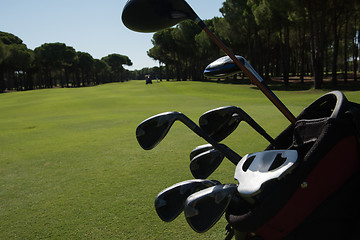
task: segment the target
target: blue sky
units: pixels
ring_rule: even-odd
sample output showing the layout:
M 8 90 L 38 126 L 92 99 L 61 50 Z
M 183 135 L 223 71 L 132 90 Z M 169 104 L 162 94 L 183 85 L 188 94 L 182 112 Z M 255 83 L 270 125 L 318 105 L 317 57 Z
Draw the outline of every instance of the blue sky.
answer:
M 151 40 L 153 33 L 139 33 L 131 31 L 124 26 L 121 21 L 121 12 L 127 0 L 28 0 L 0 0 L 0 31 L 9 32 L 21 38 L 29 49 L 33 49 L 45 43 L 61 42 L 73 47 L 78 51 L 88 52 L 95 58 L 99 59 L 112 53 L 117 53 L 126 55 L 133 61 L 133 67 L 125 67 L 130 70 L 156 66 L 159 64 L 147 56 L 146 51 L 152 47 Z M 220 0 L 186 0 L 189 4 L 202 19 L 210 19 L 216 16 L 221 16 L 219 9 L 224 1 Z

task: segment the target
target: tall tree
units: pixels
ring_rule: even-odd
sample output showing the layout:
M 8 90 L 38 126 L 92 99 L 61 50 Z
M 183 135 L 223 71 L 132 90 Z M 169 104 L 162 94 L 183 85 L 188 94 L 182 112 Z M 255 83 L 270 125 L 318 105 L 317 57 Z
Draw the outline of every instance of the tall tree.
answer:
M 9 51 L 7 45 L 5 45 L 1 40 L 0 42 L 0 93 L 3 93 L 5 90 L 5 78 L 4 80 L 5 68 L 4 63 L 8 57 L 9 55 Z
M 10 74 L 10 79 L 13 80 L 11 87 L 12 87 L 18 90 L 27 90 L 25 82 L 27 81 L 26 77 L 26 73 L 30 66 L 32 58 L 32 51 L 28 50 L 26 46 L 22 44 L 14 44 L 9 46 L 10 55 L 5 61 L 8 71 L 12 71 L 10 72 L 16 74 Z
M 339 50 L 339 43 L 340 37 L 341 25 L 339 19 L 341 15 L 343 10 L 342 7 L 342 1 L 338 0 L 332 0 L 333 7 L 332 12 L 332 22 L 333 42 L 333 48 L 332 69 L 332 84 L 335 85 L 337 84 L 337 66 Z
M 46 43 L 42 45 L 34 50 L 35 54 L 35 60 L 38 67 L 41 71 L 45 80 L 47 87 L 51 87 L 55 86 L 59 83 L 63 86 L 63 72 L 64 66 L 69 60 L 67 56 L 69 50 L 65 44 L 57 42 L 58 43 Z
M 74 69 L 74 65 L 76 64 L 78 59 L 77 58 L 76 52 L 74 48 L 70 46 L 66 46 L 65 50 L 64 51 L 64 56 L 62 64 L 64 70 L 65 76 L 65 81 L 66 87 L 69 87 L 70 81 L 70 76 Z M 64 83 L 62 82 L 61 84 L 63 88 L 64 87 Z
M 93 57 L 88 53 L 84 52 L 77 52 L 76 54 L 78 58 L 78 66 L 81 74 L 81 78 L 82 86 L 87 86 L 91 84 L 92 82 L 92 75 L 93 71 L 94 61 Z
M 326 38 L 326 22 L 328 14 L 327 15 L 328 7 L 328 1 L 322 0 L 306 0 L 309 22 L 310 36 L 311 55 L 312 67 L 313 68 L 315 77 L 314 82 L 314 88 L 318 89 L 322 88 L 323 77 L 324 59 L 324 54 Z
M 276 37 L 281 25 L 281 21 L 278 14 L 270 0 L 262 0 L 257 2 L 253 1 L 252 5 L 252 9 L 255 19 L 256 24 L 258 25 L 260 30 L 258 34 L 261 42 L 265 42 L 265 44 L 258 43 L 258 46 L 262 46 L 259 54 L 259 60 L 261 64 L 258 68 L 262 69 L 261 65 L 265 67 L 265 79 L 270 79 L 270 67 L 271 57 L 273 50 L 275 42 L 271 42 Z M 287 80 L 285 78 L 285 83 Z
M 354 15 L 353 20 L 354 24 L 353 25 L 353 35 L 352 33 L 353 39 L 352 43 L 353 51 L 353 57 L 352 55 L 353 63 L 354 81 L 357 81 L 358 62 L 359 52 L 359 43 L 360 37 L 359 39 L 360 23 L 360 13 L 359 15 L 360 10 L 360 6 L 355 6 L 358 7 L 358 8 Z
M 292 26 L 292 17 L 290 17 L 294 15 L 294 5 L 293 1 L 267 0 L 270 2 L 266 5 L 269 5 L 273 16 L 270 20 L 278 26 L 272 26 L 279 32 L 280 54 L 283 77 L 285 85 L 287 85 L 289 81 L 290 66 L 291 60 L 290 53 L 291 55 L 290 42 L 290 29 Z M 265 3 L 268 1 L 264 1 Z
M 178 71 L 179 77 L 186 81 L 189 76 L 196 80 L 196 68 L 199 64 L 198 63 L 197 45 L 196 44 L 195 36 L 201 32 L 201 29 L 192 21 L 183 21 L 172 31 L 172 35 L 175 42 L 175 49 L 177 56 L 177 62 L 176 66 Z
M 167 29 L 157 32 L 153 35 L 152 42 L 154 46 L 147 53 L 151 58 L 165 64 L 165 69 L 167 82 L 172 77 L 170 73 L 171 72 L 170 70 L 172 66 L 178 60 L 176 59 L 175 58 L 175 41 L 173 38 L 172 31 L 175 29 L 171 28 Z
M 95 59 L 94 62 L 94 66 L 95 78 L 96 84 L 99 84 L 107 82 L 108 75 L 110 71 L 110 67 L 109 66 L 105 61 L 97 59 Z
M 246 57 L 251 61 L 253 61 L 254 39 L 254 33 L 256 32 L 257 28 L 256 22 L 251 8 L 248 4 L 248 0 L 226 0 L 223 4 L 223 6 L 220 10 L 229 25 L 230 29 L 228 36 L 229 42 L 231 47 L 235 53 L 238 53 Z
M 112 71 L 113 75 L 113 80 L 116 81 L 124 81 L 124 70 L 123 65 L 132 66 L 133 63 L 131 61 L 129 57 L 124 55 L 118 54 L 111 54 L 101 59 L 102 60 L 106 62 L 110 67 Z
M 28 84 L 26 84 L 28 77 L 26 73 L 30 66 L 32 59 L 32 51 L 28 49 L 21 39 L 14 35 L 9 33 L 4 32 L 0 32 L 0 40 L 1 44 L 0 49 L 0 92 L 3 92 L 7 88 L 22 90 L 26 90 L 28 88 Z M 5 82 L 4 75 L 7 74 L 7 85 Z

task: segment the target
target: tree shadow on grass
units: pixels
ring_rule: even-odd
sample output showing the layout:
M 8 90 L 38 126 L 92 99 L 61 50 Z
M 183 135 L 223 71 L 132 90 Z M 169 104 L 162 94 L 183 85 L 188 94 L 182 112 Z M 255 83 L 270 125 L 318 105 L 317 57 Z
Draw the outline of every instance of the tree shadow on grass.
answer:
M 267 81 L 265 81 L 271 90 L 278 91 L 305 91 L 309 90 L 314 89 L 314 82 L 310 79 L 305 80 L 307 81 L 302 82 L 296 79 L 291 79 L 291 77 L 289 82 L 286 86 L 281 79 L 274 79 Z M 337 84 L 334 85 L 329 79 L 325 79 L 322 84 L 322 88 L 318 90 L 330 91 L 334 90 L 347 91 L 360 91 L 360 81 L 354 81 L 351 79 L 344 83 L 343 78 L 338 80 Z M 258 89 L 256 85 L 252 84 L 250 80 L 247 78 L 242 79 L 238 78 L 237 79 L 231 78 L 221 80 L 209 80 L 206 82 L 210 82 L 222 84 L 247 85 L 252 85 L 251 88 L 254 89 Z
M 306 82 L 302 83 L 298 82 L 290 82 L 287 86 L 283 83 L 273 82 L 269 82 L 268 84 L 270 89 L 278 91 L 304 91 L 314 89 L 314 83 L 312 82 Z M 334 84 L 328 81 L 324 81 L 322 84 L 322 88 L 317 90 L 332 91 L 332 90 L 349 91 L 360 91 L 360 82 L 349 81 L 347 82 L 338 82 L 338 83 L 334 85 Z
M 265 81 L 271 90 L 282 91 L 301 91 L 308 90 L 312 88 L 313 84 L 307 83 L 290 83 L 286 86 L 283 82 L 277 81 Z M 251 85 L 250 88 L 255 90 L 259 90 L 257 86 L 251 82 L 249 78 L 239 79 L 241 78 L 236 79 L 232 78 L 227 78 L 229 79 L 219 80 L 206 80 L 204 81 L 209 82 L 221 84 L 245 85 Z

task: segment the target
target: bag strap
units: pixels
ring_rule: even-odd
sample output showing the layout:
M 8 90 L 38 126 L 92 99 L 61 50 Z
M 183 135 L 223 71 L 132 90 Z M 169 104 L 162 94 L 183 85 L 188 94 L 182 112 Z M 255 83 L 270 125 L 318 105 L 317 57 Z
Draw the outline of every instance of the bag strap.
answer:
M 351 102 L 349 102 L 349 108 L 348 112 L 352 117 L 353 122 L 358 134 L 360 134 L 360 104 L 355 103 Z

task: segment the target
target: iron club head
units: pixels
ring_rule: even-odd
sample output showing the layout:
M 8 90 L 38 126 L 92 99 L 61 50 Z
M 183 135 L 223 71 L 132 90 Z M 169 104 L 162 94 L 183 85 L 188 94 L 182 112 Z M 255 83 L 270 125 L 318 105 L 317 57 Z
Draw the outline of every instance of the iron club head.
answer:
M 189 180 L 178 183 L 173 185 L 159 193 L 155 200 L 155 208 L 158 215 L 164 222 L 169 222 L 175 219 L 183 210 L 186 199 L 192 194 L 203 189 L 213 186 L 220 183 L 214 181 L 198 179 Z
M 243 120 L 247 123 L 255 130 L 271 143 L 274 144 L 274 139 L 270 136 L 267 133 L 261 126 L 244 111 L 241 108 L 233 106 L 225 106 L 227 107 L 222 107 L 211 110 L 203 114 L 199 119 L 199 124 L 202 129 L 210 136 L 217 141 L 221 141 L 231 134 L 235 130 L 242 120 Z
M 152 149 L 160 143 L 167 134 L 171 127 L 175 121 L 181 118 L 182 114 L 178 112 L 166 112 L 151 117 L 147 119 L 140 123 L 136 130 L 136 136 L 138 141 L 140 145 L 143 149 L 148 150 Z
M 209 150 L 214 149 L 214 147 L 210 144 L 206 144 L 198 146 L 192 150 L 189 156 L 190 156 L 190 161 L 196 156 L 200 154 Z
M 237 186 L 234 184 L 223 184 L 210 187 L 200 191 L 189 196 L 186 201 L 184 211 L 186 220 L 193 230 L 200 233 L 205 232 L 211 228 L 221 217 L 223 215 L 236 191 Z
M 155 32 L 174 25 L 186 19 L 193 19 L 219 47 L 231 58 L 238 67 L 244 71 L 244 72 L 274 104 L 292 123 L 296 123 L 296 119 L 286 107 L 267 86 L 262 79 L 250 65 L 245 62 L 245 66 L 220 39 L 210 31 L 206 25 L 186 2 L 185 0 L 128 0 L 123 10 L 122 16 L 122 20 L 126 27 L 135 31 L 142 32 Z
M 164 138 L 170 129 L 174 122 L 178 120 L 185 124 L 189 128 L 196 134 L 201 137 L 209 143 L 216 149 L 220 151 L 232 162 L 236 165 L 241 158 L 240 156 L 229 148 L 223 146 L 213 139 L 202 129 L 184 114 L 179 112 L 166 112 L 154 116 L 147 119 L 140 123 L 136 130 L 136 136 L 138 141 L 140 145 L 143 149 L 148 150 L 152 149 L 160 143 Z
M 236 107 L 230 106 L 222 107 L 211 110 L 206 112 L 200 116 L 199 120 L 199 124 L 201 128 L 215 140 L 219 142 L 221 141 L 231 134 L 238 126 L 243 119 L 239 114 L 236 114 Z
M 220 165 L 224 158 L 224 155 L 219 151 L 215 149 L 212 149 L 197 155 L 191 160 L 190 165 L 190 169 L 192 174 L 195 178 L 204 179 L 211 175 L 217 168 Z

